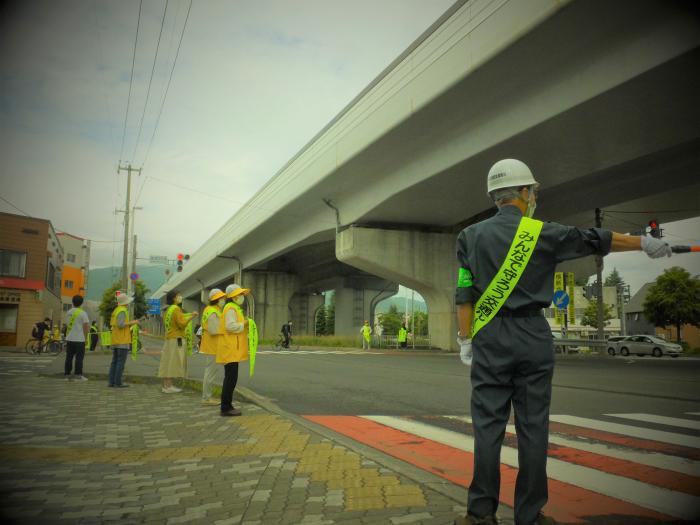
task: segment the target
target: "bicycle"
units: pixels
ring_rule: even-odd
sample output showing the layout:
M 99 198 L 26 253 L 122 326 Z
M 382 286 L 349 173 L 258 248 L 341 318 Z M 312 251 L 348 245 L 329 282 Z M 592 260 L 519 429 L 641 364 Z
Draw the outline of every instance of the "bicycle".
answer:
M 66 346 L 66 341 L 46 338 L 43 341 L 36 338 L 30 338 L 25 345 L 25 352 L 31 355 L 37 355 L 43 353 L 53 355 L 57 355 L 64 351 Z
M 285 340 L 284 335 L 280 334 L 278 339 L 274 346 L 275 350 L 299 350 L 299 345 L 292 345 L 293 338 L 289 338 L 289 345 L 285 347 Z

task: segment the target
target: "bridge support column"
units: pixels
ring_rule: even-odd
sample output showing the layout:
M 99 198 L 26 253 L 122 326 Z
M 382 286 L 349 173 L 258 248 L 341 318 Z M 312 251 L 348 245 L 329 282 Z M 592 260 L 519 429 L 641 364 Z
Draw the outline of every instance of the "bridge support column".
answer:
M 456 340 L 457 329 L 454 296 L 457 272 L 456 249 L 456 235 L 448 234 L 390 230 L 356 227 L 351 227 L 337 234 L 336 243 L 336 256 L 340 261 L 364 271 L 418 291 L 427 302 L 429 318 L 429 330 L 432 346 L 444 349 L 457 349 Z
M 290 301 L 299 286 L 299 278 L 294 274 L 279 272 L 249 271 L 244 273 L 244 287 L 252 289 L 254 308 L 254 319 L 258 327 L 260 337 L 275 338 L 279 334 L 281 326 L 291 318 Z
M 335 334 L 343 336 L 356 336 L 359 340 L 360 329 L 366 319 L 372 325 L 374 325 L 375 310 L 378 303 L 382 300 L 392 296 L 398 292 L 398 286 L 394 283 L 380 279 L 371 277 L 367 278 L 349 278 L 344 280 L 342 285 L 335 288 Z
M 325 297 L 319 294 L 295 293 L 292 297 L 290 302 L 291 314 L 290 318 L 293 322 L 293 326 L 292 330 L 294 335 L 314 335 L 315 329 L 315 315 L 318 310 L 324 303 Z

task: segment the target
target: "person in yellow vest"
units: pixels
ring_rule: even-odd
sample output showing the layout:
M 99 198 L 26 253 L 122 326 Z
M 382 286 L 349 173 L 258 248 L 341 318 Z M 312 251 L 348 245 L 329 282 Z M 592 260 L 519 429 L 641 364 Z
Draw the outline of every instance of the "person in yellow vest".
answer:
M 203 311 L 201 323 L 201 333 L 202 333 L 199 353 L 203 355 L 205 359 L 205 367 L 202 384 L 202 404 L 207 405 L 220 405 L 219 401 L 212 398 L 213 388 L 219 366 L 216 361 L 217 352 L 223 332 L 223 311 L 226 301 L 226 295 L 222 290 L 215 288 L 209 292 L 209 304 Z
M 399 328 L 398 333 L 397 340 L 400 345 L 401 348 L 406 348 L 407 346 L 407 336 L 408 334 L 407 329 L 405 325 L 403 325 Z
M 361 328 L 360 332 L 362 336 L 362 349 L 371 349 L 371 340 L 372 330 L 367 320 L 365 319 L 364 324 Z
M 183 390 L 173 385 L 173 378 L 185 378 L 187 361 L 185 340 L 185 330 L 189 322 L 199 314 L 195 312 L 185 314 L 182 310 L 181 306 L 183 299 L 181 294 L 176 290 L 172 290 L 166 294 L 167 307 L 164 314 L 165 338 L 161 356 L 158 377 L 163 379 L 162 393 L 177 393 Z
M 64 369 L 65 379 L 86 381 L 87 379 L 83 374 L 83 361 L 85 354 L 85 345 L 89 327 L 89 319 L 87 314 L 81 308 L 83 301 L 83 297 L 79 295 L 72 296 L 72 303 L 73 307 L 66 313 L 67 325 L 67 334 L 66 355 Z M 71 376 L 73 358 L 75 358 L 75 375 Z M 60 331 L 56 328 L 59 333 L 57 340 L 60 340 Z
M 246 361 L 249 357 L 248 334 L 248 322 L 242 308 L 245 296 L 250 293 L 250 289 L 245 289 L 235 283 L 226 287 L 227 301 L 223 309 L 224 323 L 224 334 L 220 341 L 216 359 L 217 363 L 224 365 L 225 375 L 222 387 L 221 402 L 221 416 L 240 416 L 241 412 L 233 407 L 232 399 L 238 378 L 239 362 Z
M 128 386 L 122 382 L 122 377 L 127 356 L 131 347 L 132 337 L 131 330 L 131 326 L 139 324 L 139 320 L 130 320 L 129 317 L 128 305 L 133 301 L 133 297 L 118 291 L 116 296 L 117 302 L 117 306 L 112 313 L 110 321 L 111 333 L 111 347 L 113 354 L 110 366 L 108 380 L 108 386 L 115 388 L 124 388 Z

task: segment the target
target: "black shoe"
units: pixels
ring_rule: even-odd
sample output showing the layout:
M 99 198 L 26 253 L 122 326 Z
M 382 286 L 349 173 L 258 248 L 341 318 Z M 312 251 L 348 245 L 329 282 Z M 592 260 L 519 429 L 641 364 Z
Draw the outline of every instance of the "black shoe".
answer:
M 113 384 L 108 384 L 108 387 L 113 388 L 116 386 Z
M 548 516 L 546 516 L 541 512 L 539 512 L 537 517 L 533 525 L 557 525 L 557 522 L 552 518 Z
M 127 384 L 119 384 L 114 386 L 117 388 L 127 388 L 131 385 Z
M 221 411 L 221 416 L 224 417 L 228 417 L 241 416 L 242 414 L 240 411 L 232 407 L 232 408 L 229 409 L 224 411 Z
M 454 520 L 454 525 L 498 525 L 499 521 L 496 515 L 490 515 L 483 517 L 478 517 L 468 514 L 464 517 L 461 517 Z

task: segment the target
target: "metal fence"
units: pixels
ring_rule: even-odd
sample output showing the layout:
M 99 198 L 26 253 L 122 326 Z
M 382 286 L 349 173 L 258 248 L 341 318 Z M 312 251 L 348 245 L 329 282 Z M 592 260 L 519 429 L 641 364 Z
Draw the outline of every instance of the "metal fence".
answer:
M 397 339 L 397 335 L 383 334 L 381 336 L 377 335 L 373 335 L 372 340 L 372 346 L 377 348 L 394 349 L 401 349 Z M 422 336 L 418 335 L 414 338 L 409 335 L 407 339 L 407 349 L 431 349 L 431 340 L 429 335 Z

